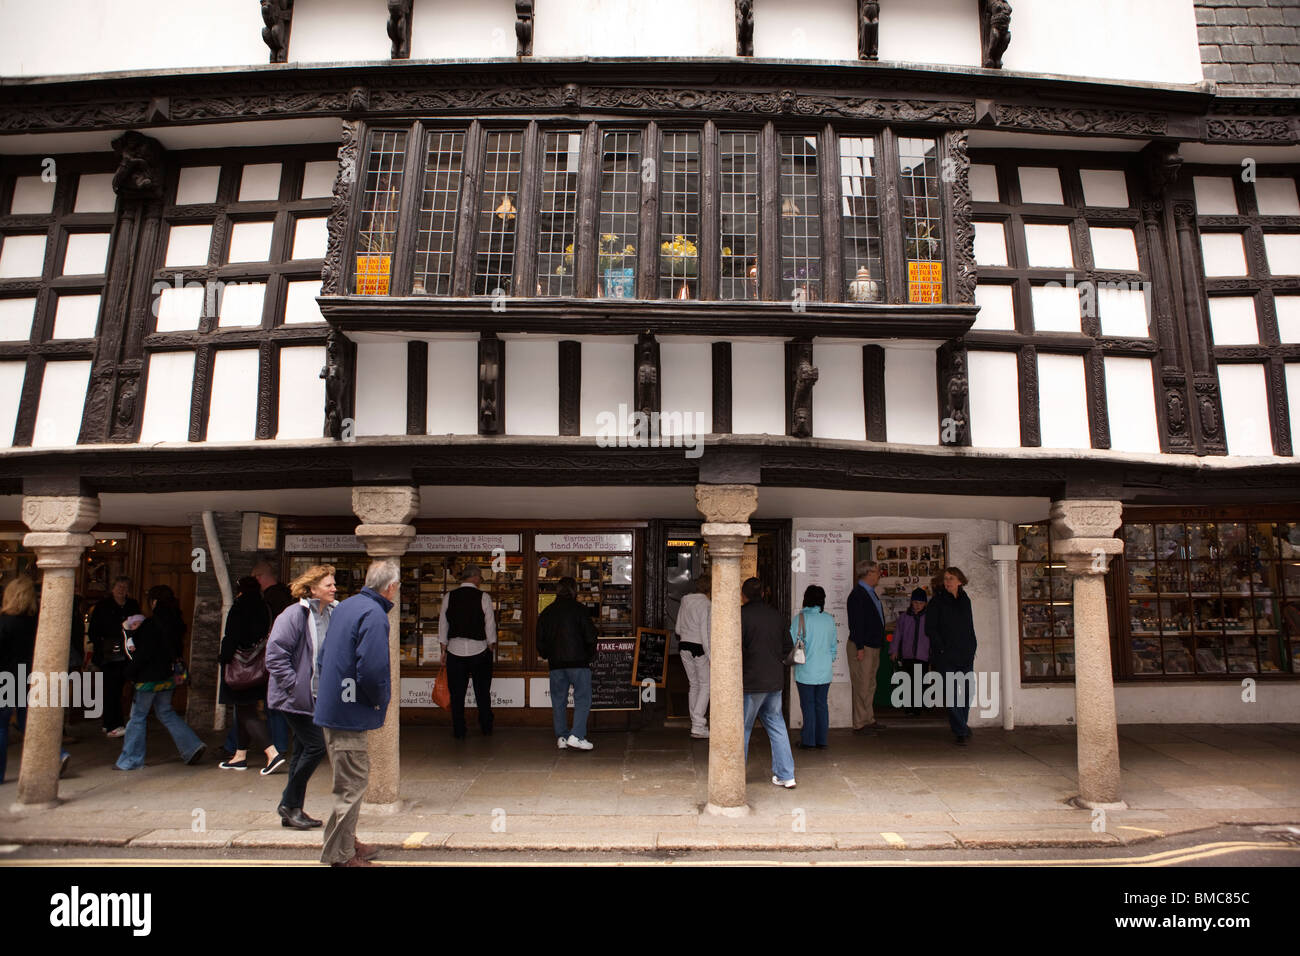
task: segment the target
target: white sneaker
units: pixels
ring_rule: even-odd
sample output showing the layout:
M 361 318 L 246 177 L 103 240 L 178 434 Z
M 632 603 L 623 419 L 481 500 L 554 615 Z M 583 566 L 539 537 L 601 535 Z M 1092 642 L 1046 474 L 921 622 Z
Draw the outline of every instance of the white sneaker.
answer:
M 585 739 L 580 739 L 573 735 L 570 735 L 565 742 L 568 749 L 577 749 L 587 751 L 594 749 L 594 745 Z
M 772 784 L 788 789 L 794 789 L 796 786 L 796 781 L 793 777 L 787 780 L 782 780 L 774 775 L 772 778 Z
M 120 726 L 112 730 L 106 732 L 106 736 L 112 738 L 119 738 L 125 736 L 125 730 L 124 726 Z
M 559 737 L 557 740 L 557 747 L 559 750 L 563 750 L 567 748 L 567 738 L 563 737 Z

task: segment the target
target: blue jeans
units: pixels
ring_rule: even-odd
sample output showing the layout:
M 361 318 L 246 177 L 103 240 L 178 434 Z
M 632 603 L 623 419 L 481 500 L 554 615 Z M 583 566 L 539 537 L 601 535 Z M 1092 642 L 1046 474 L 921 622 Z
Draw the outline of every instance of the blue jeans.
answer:
M 801 734 L 801 743 L 806 747 L 818 746 L 823 747 L 827 745 L 829 724 L 828 709 L 828 696 L 829 684 L 807 684 L 796 682 L 803 719 Z
M 7 764 L 7 751 L 10 731 L 9 726 L 11 716 L 16 713 L 19 730 L 25 733 L 26 713 L 27 708 L 5 707 L 0 709 L 0 784 L 4 781 Z M 60 750 L 60 760 L 69 754 L 65 749 Z
M 553 728 L 556 738 L 571 736 L 586 740 L 588 719 L 592 698 L 592 683 L 591 668 L 573 668 L 551 669 L 549 673 L 553 716 Z M 567 697 L 570 684 L 574 693 L 574 718 L 571 730 L 567 724 Z
M 781 711 L 782 694 L 779 690 L 770 693 L 744 694 L 744 749 L 746 761 L 751 733 L 756 715 L 761 720 L 767 732 L 772 752 L 772 774 L 781 780 L 794 779 L 794 763 L 787 730 Z
M 137 689 L 126 728 L 122 752 L 115 764 L 119 770 L 132 770 L 145 766 L 146 734 L 148 716 L 151 709 L 170 734 L 182 757 L 188 762 L 203 745 L 199 737 L 171 707 L 173 689 L 154 691 Z

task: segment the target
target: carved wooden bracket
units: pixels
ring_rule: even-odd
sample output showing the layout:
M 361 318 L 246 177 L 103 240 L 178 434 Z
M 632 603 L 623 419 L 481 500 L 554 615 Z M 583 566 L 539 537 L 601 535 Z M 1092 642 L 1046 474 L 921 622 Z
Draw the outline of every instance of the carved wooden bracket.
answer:
M 648 416 L 661 410 L 660 369 L 660 346 L 654 335 L 647 333 L 639 334 L 636 352 L 635 383 L 635 398 L 637 410 Z
M 1011 4 L 1005 0 L 980 0 L 980 11 L 981 42 L 983 55 L 982 66 L 991 69 L 1001 69 L 1003 56 L 1009 44 L 1011 36 L 1010 25 L 1012 10 Z
M 966 348 L 963 340 L 957 339 L 940 347 L 937 353 L 938 373 L 937 380 L 939 395 L 939 436 L 941 445 L 970 446 L 968 379 L 967 373 Z
M 737 38 L 737 56 L 750 57 L 754 56 L 753 33 L 754 28 L 753 15 L 753 0 L 736 0 L 735 5 L 736 30 Z
M 859 59 L 874 61 L 878 59 L 879 24 L 879 15 L 880 3 L 876 0 L 858 0 L 858 55 Z
M 352 387 L 352 349 L 350 341 L 336 328 L 331 328 L 326 338 L 326 365 L 321 369 L 320 378 L 325 380 L 326 403 L 325 410 L 324 437 L 345 440 L 355 434 L 351 427 L 345 427 L 345 420 L 351 425 Z
M 410 57 L 411 35 L 411 24 L 413 8 L 413 0 L 387 0 L 388 13 L 387 32 L 391 42 L 391 59 L 405 59 Z
M 516 14 L 515 30 L 517 38 L 517 48 L 516 55 L 520 57 L 531 56 L 533 49 L 534 19 L 534 3 L 530 0 L 516 0 L 515 4 Z
M 819 372 L 813 363 L 813 346 L 810 339 L 802 338 L 786 343 L 787 405 L 787 433 L 793 437 L 810 438 L 813 432 L 812 407 L 813 389 L 819 377 Z
M 492 333 L 482 333 L 478 344 L 479 366 L 479 435 L 504 434 L 504 382 L 505 344 Z
M 164 149 L 160 142 L 133 130 L 128 130 L 113 140 L 111 145 L 118 154 L 119 164 L 112 181 L 113 189 L 124 198 L 157 199 L 162 197 L 164 176 L 163 163 Z
M 287 61 L 293 6 L 293 0 L 261 0 L 260 4 L 262 16 L 265 25 L 262 31 L 262 38 L 270 50 L 270 63 L 282 63 Z

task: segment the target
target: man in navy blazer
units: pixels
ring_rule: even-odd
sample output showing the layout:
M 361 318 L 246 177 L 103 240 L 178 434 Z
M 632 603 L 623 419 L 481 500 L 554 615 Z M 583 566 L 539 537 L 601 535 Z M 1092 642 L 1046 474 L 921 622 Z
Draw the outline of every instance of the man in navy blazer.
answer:
M 383 726 L 391 694 L 388 614 L 400 590 L 400 570 L 394 561 L 376 561 L 369 566 L 363 590 L 339 604 L 331 616 L 324 645 L 320 651 L 319 684 L 314 719 L 323 730 L 333 770 L 334 807 L 325 827 L 321 862 L 336 866 L 369 866 L 376 849 L 354 838 L 361 802 L 368 786 L 369 765 L 367 732 Z
M 852 688 L 852 721 L 855 732 L 875 734 L 885 727 L 875 719 L 873 705 L 880 657 L 885 641 L 884 607 L 874 589 L 880 578 L 880 569 L 875 561 L 860 561 L 855 567 L 857 582 L 847 601 L 847 612 L 849 627 L 848 661 Z

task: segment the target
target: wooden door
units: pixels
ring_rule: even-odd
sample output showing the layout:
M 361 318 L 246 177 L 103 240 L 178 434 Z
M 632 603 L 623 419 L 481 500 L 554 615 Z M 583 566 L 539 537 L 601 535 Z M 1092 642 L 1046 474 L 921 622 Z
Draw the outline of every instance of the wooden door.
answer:
M 187 626 L 184 641 L 184 658 L 189 661 L 197 580 L 192 568 L 192 550 L 191 530 L 187 528 L 146 528 L 141 531 L 141 579 L 137 597 L 147 612 L 145 596 L 150 588 L 156 585 L 169 585 L 177 596 L 183 618 Z M 174 695 L 173 706 L 180 713 L 185 713 L 187 690 L 181 687 Z

